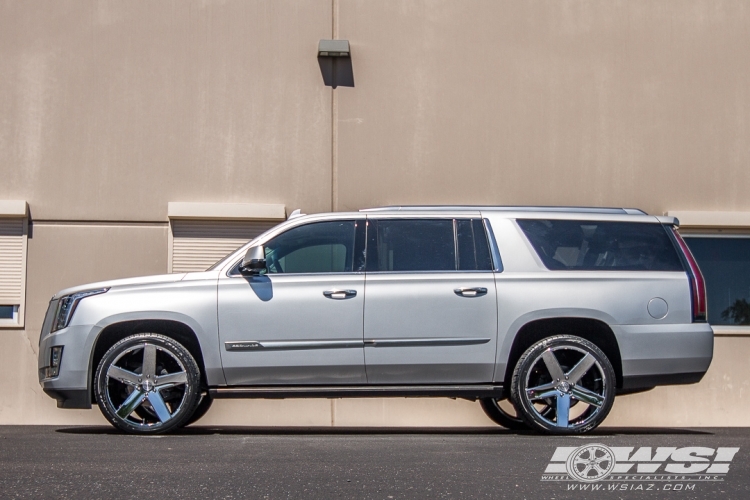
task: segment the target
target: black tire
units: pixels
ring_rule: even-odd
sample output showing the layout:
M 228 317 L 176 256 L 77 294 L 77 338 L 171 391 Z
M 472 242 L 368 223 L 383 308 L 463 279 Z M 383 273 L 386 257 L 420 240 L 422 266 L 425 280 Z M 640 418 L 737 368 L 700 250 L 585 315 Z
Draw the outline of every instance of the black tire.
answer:
M 520 415 L 531 428 L 549 434 L 581 434 L 596 428 L 607 416 L 613 405 L 616 389 L 616 380 L 613 368 L 607 357 L 596 345 L 582 338 L 570 335 L 560 335 L 544 339 L 531 346 L 518 360 L 513 374 L 511 386 L 511 398 Z M 569 412 L 574 406 L 578 407 L 576 411 Z
M 187 421 L 185 425 L 188 426 L 193 424 L 203 417 L 208 411 L 211 407 L 214 399 L 207 395 L 203 395 L 198 405 L 192 415 Z
M 200 371 L 193 357 L 186 348 L 171 338 L 155 333 L 139 333 L 125 338 L 114 345 L 105 353 L 98 366 L 95 377 L 95 397 L 101 411 L 111 424 L 124 432 L 143 435 L 167 433 L 186 425 L 201 401 Z
M 482 398 L 479 403 L 486 415 L 494 422 L 499 425 L 511 430 L 529 430 L 529 426 L 522 418 L 518 416 L 518 412 L 514 409 L 512 414 L 500 405 L 502 400 L 491 398 Z M 511 400 L 504 400 L 510 405 L 513 406 Z
M 514 404 L 510 398 L 500 400 L 492 398 L 482 398 L 479 403 L 487 416 L 496 423 L 511 430 L 529 430 L 530 426 L 526 422 L 520 415 Z M 540 411 L 544 417 L 554 410 L 549 407 Z M 505 406 L 510 408 L 503 408 L 502 402 L 506 402 Z

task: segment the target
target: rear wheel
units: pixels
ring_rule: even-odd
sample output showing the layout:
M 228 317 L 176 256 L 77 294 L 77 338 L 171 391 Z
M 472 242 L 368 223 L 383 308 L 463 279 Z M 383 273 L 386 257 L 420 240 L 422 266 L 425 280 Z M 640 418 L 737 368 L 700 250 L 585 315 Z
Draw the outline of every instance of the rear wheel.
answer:
M 102 413 L 117 429 L 134 434 L 156 434 L 172 431 L 185 425 L 194 413 L 201 400 L 200 385 L 200 373 L 197 363 L 186 348 L 174 340 L 163 335 L 151 333 L 144 333 L 130 336 L 118 342 L 106 352 L 98 366 L 95 378 L 96 385 L 95 396 Z
M 534 429 L 551 434 L 578 434 L 587 432 L 595 428 L 605 419 L 612 407 L 615 398 L 616 382 L 614 371 L 606 355 L 594 344 L 579 337 L 568 335 L 561 335 L 545 339 L 531 346 L 520 358 L 515 368 L 511 385 L 511 397 L 522 418 Z
M 487 398 L 480 399 L 480 405 L 488 417 L 496 423 L 510 430 L 529 430 L 530 426 L 526 422 L 519 414 L 514 404 L 510 398 L 503 399 Z M 548 406 L 545 408 L 540 408 L 541 415 L 550 415 L 554 410 Z
M 484 398 L 480 400 L 480 404 L 486 415 L 497 424 L 511 430 L 529 430 L 528 424 L 521 418 L 510 400 L 506 399 L 501 400 L 493 398 Z

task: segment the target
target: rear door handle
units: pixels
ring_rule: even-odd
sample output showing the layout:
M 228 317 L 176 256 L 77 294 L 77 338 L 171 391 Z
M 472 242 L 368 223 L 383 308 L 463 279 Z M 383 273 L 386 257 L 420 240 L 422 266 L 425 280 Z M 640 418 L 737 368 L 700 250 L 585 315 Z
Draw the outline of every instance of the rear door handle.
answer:
M 475 288 L 460 288 L 454 289 L 454 293 L 460 296 L 467 297 L 475 297 L 482 296 L 487 294 L 487 288 L 481 287 L 477 287 Z
M 354 297 L 358 294 L 356 290 L 328 290 L 323 292 L 323 295 L 327 298 L 340 300 Z

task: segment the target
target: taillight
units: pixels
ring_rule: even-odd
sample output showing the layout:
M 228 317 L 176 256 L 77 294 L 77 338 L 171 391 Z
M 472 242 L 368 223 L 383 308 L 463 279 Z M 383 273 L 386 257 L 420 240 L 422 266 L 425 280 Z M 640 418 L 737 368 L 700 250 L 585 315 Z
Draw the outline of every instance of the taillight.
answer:
M 699 267 L 687 245 L 673 226 L 672 231 L 687 263 L 687 270 L 690 280 L 692 295 L 692 302 L 693 322 L 706 322 L 707 316 L 705 282 Z

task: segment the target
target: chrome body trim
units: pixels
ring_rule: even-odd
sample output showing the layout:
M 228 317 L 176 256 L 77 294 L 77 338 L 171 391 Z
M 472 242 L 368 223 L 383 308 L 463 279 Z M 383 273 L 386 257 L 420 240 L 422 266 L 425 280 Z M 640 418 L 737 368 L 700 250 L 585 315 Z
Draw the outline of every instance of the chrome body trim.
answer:
M 458 288 L 454 289 L 454 294 L 464 297 L 477 297 L 481 296 L 486 295 L 488 291 L 486 287 L 481 287 L 467 288 Z
M 341 300 L 354 297 L 357 295 L 357 291 L 349 289 L 343 290 L 336 289 L 332 290 L 327 290 L 322 293 L 326 298 L 338 300 Z
M 364 339 L 364 345 L 370 347 L 404 347 L 449 346 L 485 344 L 490 342 L 491 338 L 419 338 L 417 339 Z
M 308 349 L 356 348 L 362 348 L 364 344 L 362 340 L 329 340 L 325 341 L 228 341 L 224 343 L 226 351 L 247 351 L 270 350 L 282 350 L 287 349 L 291 350 Z
M 224 345 L 226 351 L 250 351 L 291 349 L 289 350 L 308 349 L 353 348 L 361 348 L 365 346 L 376 347 L 442 346 L 471 345 L 484 344 L 490 342 L 490 338 L 424 338 L 422 339 L 352 340 L 301 341 L 226 341 Z

